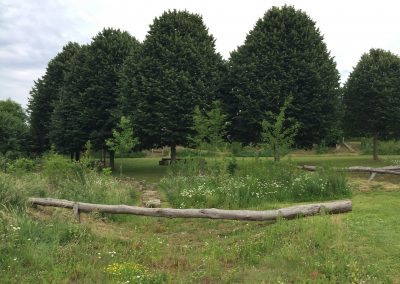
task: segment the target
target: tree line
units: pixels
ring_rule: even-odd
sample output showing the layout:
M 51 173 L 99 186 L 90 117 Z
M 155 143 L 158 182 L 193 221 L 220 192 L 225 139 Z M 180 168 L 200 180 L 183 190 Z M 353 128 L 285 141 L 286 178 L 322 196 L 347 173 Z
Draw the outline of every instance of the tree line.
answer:
M 28 108 L 29 118 L 29 151 L 39 153 L 47 151 L 53 144 L 59 152 L 71 154 L 71 158 L 79 159 L 79 154 L 87 141 L 91 141 L 94 150 L 109 151 L 112 162 L 114 151 L 107 144 L 122 117 L 130 119 L 132 131 L 138 139 L 140 148 L 170 146 L 172 159 L 176 154 L 176 145 L 189 145 L 202 123 L 195 118 L 215 112 L 215 106 L 219 107 L 225 122 L 222 133 L 224 140 L 229 142 L 236 141 L 246 144 L 263 142 L 265 134 L 263 130 L 274 124 L 273 117 L 290 118 L 279 122 L 280 129 L 289 129 L 296 125 L 296 131 L 291 139 L 296 148 L 310 148 L 315 144 L 334 144 L 342 135 L 359 136 L 373 136 L 374 140 L 400 137 L 400 58 L 388 51 L 373 49 L 363 55 L 342 88 L 339 82 L 339 75 L 334 58 L 330 53 L 316 24 L 306 13 L 291 6 L 272 7 L 258 20 L 242 45 L 232 52 L 227 61 L 215 50 L 215 39 L 209 32 L 200 15 L 182 11 L 167 11 L 154 20 L 144 41 L 140 42 L 128 33 L 117 29 L 108 28 L 97 34 L 88 45 L 68 43 L 59 54 L 49 62 L 45 75 L 36 81 L 30 93 Z

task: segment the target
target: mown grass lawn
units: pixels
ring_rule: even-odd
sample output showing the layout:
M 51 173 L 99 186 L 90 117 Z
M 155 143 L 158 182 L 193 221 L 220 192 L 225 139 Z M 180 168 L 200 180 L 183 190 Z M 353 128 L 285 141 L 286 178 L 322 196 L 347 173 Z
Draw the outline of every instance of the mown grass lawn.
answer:
M 366 182 L 367 175 L 351 175 L 349 179 L 353 190 L 353 209 L 351 213 L 332 216 L 318 216 L 289 221 L 280 221 L 274 224 L 259 222 L 225 221 L 198 219 L 177 219 L 89 214 L 84 215 L 80 224 L 74 223 L 70 210 L 49 208 L 29 209 L 22 212 L 12 208 L 0 210 L 0 220 L 5 229 L 0 233 L 0 283 L 112 283 L 123 282 L 124 277 L 140 276 L 136 283 L 159 283 L 163 281 L 170 283 L 400 283 L 400 182 L 400 178 L 380 177 L 370 183 Z M 158 158 L 117 160 L 123 163 L 123 174 L 133 176 L 139 180 L 145 179 L 156 183 L 169 167 L 158 166 Z M 338 166 L 361 165 L 371 165 L 367 156 L 338 158 L 327 156 L 315 157 L 292 157 L 296 162 L 303 163 Z M 262 208 L 274 208 L 290 205 L 286 202 L 269 204 Z M 238 164 L 245 166 L 247 159 L 238 159 Z M 113 274 L 110 267 L 117 269 L 121 274 Z M 379 165 L 386 165 L 389 160 L 397 157 L 392 157 Z M 29 178 L 25 183 L 29 186 Z
M 166 172 L 168 168 L 167 166 L 159 166 L 158 163 L 161 158 L 117 158 L 116 162 L 114 174 L 116 176 L 126 176 L 133 177 L 138 180 L 145 180 L 149 182 L 158 182 L 160 179 Z

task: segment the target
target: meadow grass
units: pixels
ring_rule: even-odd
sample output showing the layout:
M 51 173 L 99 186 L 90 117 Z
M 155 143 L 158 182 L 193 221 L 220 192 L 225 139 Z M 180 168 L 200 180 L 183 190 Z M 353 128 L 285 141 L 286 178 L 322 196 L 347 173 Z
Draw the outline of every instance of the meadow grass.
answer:
M 25 199 L 42 191 L 42 195 L 55 197 L 70 183 L 82 190 L 90 186 L 93 191 L 110 192 L 105 195 L 86 195 L 88 199 L 104 198 L 103 203 L 113 203 L 128 199 L 132 203 L 137 202 L 138 196 L 124 195 L 133 189 L 122 181 L 101 174 L 89 173 L 96 182 L 86 181 L 86 186 L 78 175 L 68 175 L 68 182 L 63 178 L 56 189 L 48 176 L 42 170 L 38 171 L 0 174 L 0 283 L 119 283 L 219 283 L 400 283 L 400 277 L 400 221 L 398 217 L 400 212 L 400 178 L 384 178 L 368 183 L 362 175 L 350 175 L 349 181 L 353 191 L 353 209 L 351 213 L 332 216 L 323 215 L 289 221 L 280 220 L 276 223 L 210 220 L 202 219 L 174 219 L 133 216 L 117 219 L 109 215 L 83 214 L 81 224 L 74 222 L 71 210 L 40 207 L 36 209 L 25 207 Z M 167 168 L 158 166 L 156 159 L 143 162 L 148 164 L 141 169 L 141 159 L 132 159 L 133 170 L 149 176 L 152 168 Z M 292 201 L 272 201 L 264 208 L 277 208 L 296 204 Z M 310 159 L 321 164 L 326 163 L 343 165 L 343 160 L 335 164 L 330 157 Z M 159 170 L 153 177 L 155 182 L 162 174 Z M 241 162 L 238 158 L 237 172 L 241 171 Z M 357 165 L 363 165 L 363 159 L 356 159 Z M 68 198 L 73 197 L 73 193 L 63 193 Z M 346 164 L 351 163 L 350 158 L 344 159 Z
M 283 161 L 289 161 L 298 165 L 313 165 L 333 167 L 365 166 L 378 167 L 391 165 L 395 162 L 400 163 L 400 155 L 392 155 L 380 156 L 380 161 L 373 161 L 372 156 L 368 155 L 344 154 L 322 154 L 318 155 L 292 154 L 283 158 Z M 120 158 L 116 159 L 116 169 L 113 174 L 118 177 L 120 174 L 120 167 L 122 164 L 122 175 L 133 177 L 138 180 L 147 180 L 150 182 L 158 182 L 167 173 L 168 167 L 166 166 L 159 166 L 158 163 L 161 157 L 154 157 L 152 158 Z M 236 160 L 238 167 L 245 167 L 254 163 L 255 157 L 237 157 Z M 217 163 L 224 159 L 228 159 L 230 158 L 206 157 L 204 159 L 209 163 Z M 262 157 L 257 160 L 272 160 L 272 158 L 266 158 Z
M 97 219 L 90 215 L 84 218 L 82 225 L 72 222 L 71 214 L 58 210 L 47 209 L 39 213 L 31 210 L 25 215 L 2 211 L 1 273 L 0 279 L 3 283 L 62 282 L 92 282 L 115 283 L 118 275 L 111 275 L 106 269 L 111 265 L 137 265 L 149 271 L 150 278 L 171 283 L 230 283 L 234 282 L 249 283 L 305 282 L 312 283 L 396 283 L 399 279 L 399 240 L 397 236 L 400 226 L 397 216 L 400 192 L 376 193 L 354 195 L 354 212 L 345 215 L 313 217 L 291 221 L 280 221 L 275 224 L 253 222 L 149 218 L 132 216 L 124 222 L 116 224 L 111 221 Z
M 175 207 L 184 208 L 209 208 L 244 209 L 261 205 L 265 203 L 290 201 L 295 202 L 318 200 L 329 200 L 349 197 L 352 193 L 347 184 L 345 174 L 326 169 L 312 173 L 297 169 L 295 164 L 288 162 L 276 163 L 272 161 L 257 159 L 238 166 L 235 160 L 222 160 L 212 163 L 194 159 L 190 161 L 178 163 L 170 167 L 170 171 L 160 182 L 160 186 L 166 193 L 170 204 Z

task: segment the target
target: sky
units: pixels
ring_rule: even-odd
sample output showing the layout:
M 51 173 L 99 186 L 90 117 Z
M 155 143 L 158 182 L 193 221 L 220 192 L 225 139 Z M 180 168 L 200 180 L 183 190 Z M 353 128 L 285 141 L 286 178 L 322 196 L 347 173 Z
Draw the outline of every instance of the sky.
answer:
M 118 28 L 127 31 L 139 41 L 143 41 L 153 20 L 169 9 L 185 10 L 202 15 L 205 23 L 216 40 L 216 50 L 227 60 L 231 52 L 244 43 L 247 34 L 254 26 L 257 20 L 262 17 L 267 10 L 274 6 L 291 5 L 306 12 L 316 23 L 331 53 L 334 57 L 343 83 L 362 55 L 372 48 L 382 48 L 400 55 L 400 18 L 398 14 L 400 2 L 395 0 L 366 1 L 336 0 L 298 0 L 294 1 L 272 0 L 221 1 L 215 0 L 148 0 L 144 1 L 132 0 L 52 0 L 0 0 L 0 100 L 11 98 L 26 107 L 33 82 L 45 74 L 47 64 L 62 48 L 67 42 L 72 41 L 82 44 L 90 43 L 92 37 L 106 27 Z

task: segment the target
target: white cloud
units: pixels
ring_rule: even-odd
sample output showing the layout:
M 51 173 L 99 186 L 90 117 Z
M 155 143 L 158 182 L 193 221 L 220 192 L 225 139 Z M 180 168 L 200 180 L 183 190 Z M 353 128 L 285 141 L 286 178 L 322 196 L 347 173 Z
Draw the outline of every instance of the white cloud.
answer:
M 229 58 L 229 53 L 243 43 L 247 34 L 253 27 L 256 21 L 272 6 L 293 5 L 309 14 L 323 33 L 328 47 L 335 58 L 343 82 L 361 56 L 371 48 L 382 48 L 400 54 L 400 34 L 398 30 L 400 19 L 397 14 L 400 6 L 396 1 L 383 0 L 379 1 L 362 1 L 278 0 L 218 1 L 212 0 L 148 0 L 144 1 L 104 0 L 35 1 L 23 0 L 0 0 L 0 100 L 9 97 L 25 105 L 34 80 L 44 73 L 48 61 L 57 54 L 68 41 L 76 41 L 80 43 L 87 43 L 97 33 L 105 27 L 113 27 L 128 31 L 139 40 L 143 40 L 154 18 L 160 16 L 164 10 L 179 9 L 201 14 L 211 33 L 216 39 L 216 48 L 225 58 Z

